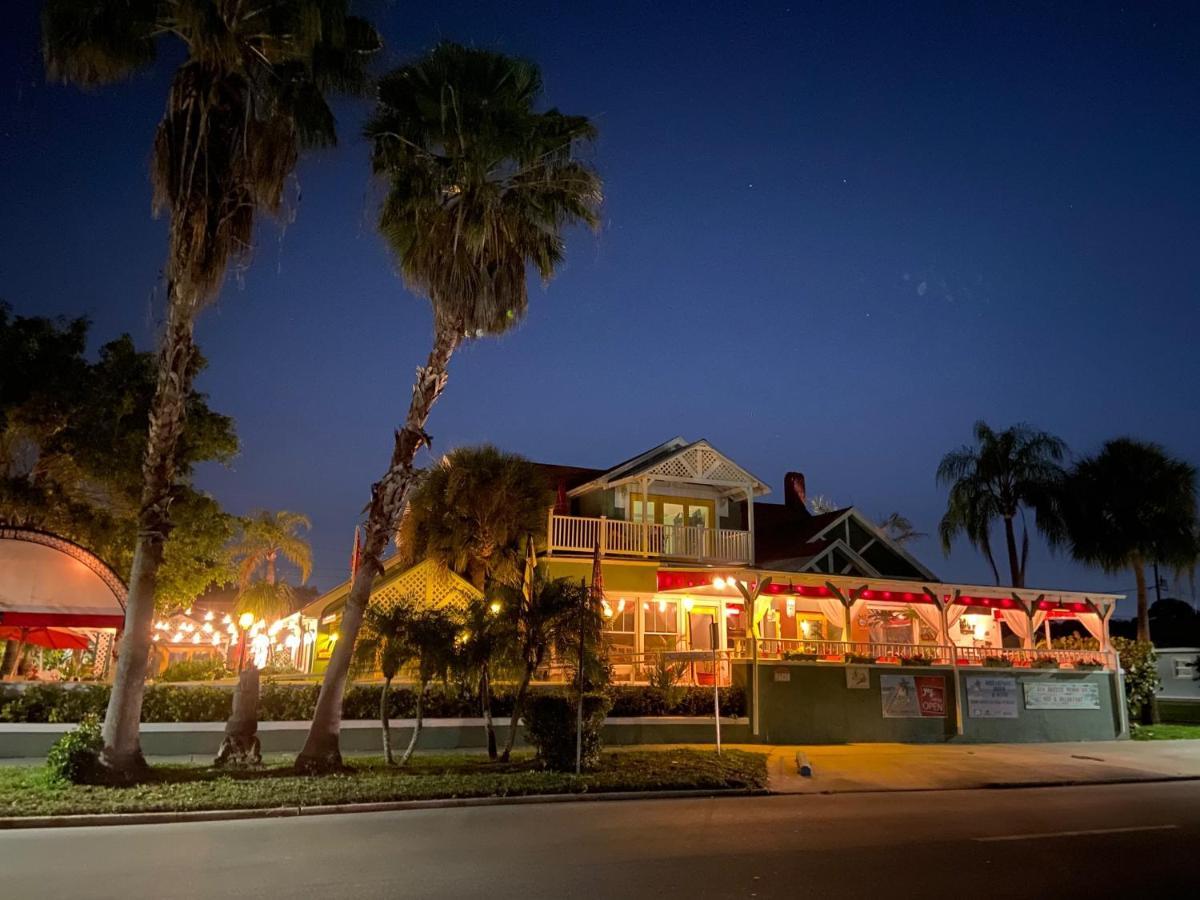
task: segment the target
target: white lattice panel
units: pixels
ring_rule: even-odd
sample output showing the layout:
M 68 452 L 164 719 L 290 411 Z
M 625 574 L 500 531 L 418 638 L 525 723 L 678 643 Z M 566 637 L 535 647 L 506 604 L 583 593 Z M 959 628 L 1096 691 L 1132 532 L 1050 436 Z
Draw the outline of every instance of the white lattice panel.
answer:
M 727 458 L 709 446 L 702 444 L 684 450 L 649 469 L 645 474 L 652 477 L 676 478 L 700 481 L 708 481 L 724 483 L 744 484 L 753 480 L 749 474 Z
M 461 612 L 465 610 L 471 598 L 471 589 L 463 581 L 447 570 L 431 562 L 426 562 L 409 569 L 385 586 L 372 592 L 371 605 L 386 610 L 394 607 L 403 600 L 407 599 L 439 608 L 450 608 Z

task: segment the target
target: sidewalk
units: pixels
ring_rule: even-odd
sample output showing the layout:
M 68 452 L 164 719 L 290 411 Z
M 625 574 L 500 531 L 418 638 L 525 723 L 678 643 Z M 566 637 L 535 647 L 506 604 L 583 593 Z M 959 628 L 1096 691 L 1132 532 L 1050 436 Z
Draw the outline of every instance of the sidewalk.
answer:
M 1078 783 L 1087 784 L 1200 777 L 1200 740 L 1150 742 L 1116 741 L 1067 743 L 950 745 L 866 744 L 773 747 L 768 762 L 771 791 L 792 794 L 880 791 L 940 790 Z M 813 770 L 811 778 L 799 775 L 796 754 L 803 753 Z

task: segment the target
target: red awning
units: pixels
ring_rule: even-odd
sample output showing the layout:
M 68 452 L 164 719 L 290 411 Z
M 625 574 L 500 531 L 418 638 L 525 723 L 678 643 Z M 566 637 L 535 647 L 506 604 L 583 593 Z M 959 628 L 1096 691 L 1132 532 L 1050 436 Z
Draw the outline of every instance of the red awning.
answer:
M 124 623 L 124 616 L 118 615 L 75 613 L 40 613 L 0 612 L 0 625 L 19 627 L 40 627 L 113 628 L 122 630 Z

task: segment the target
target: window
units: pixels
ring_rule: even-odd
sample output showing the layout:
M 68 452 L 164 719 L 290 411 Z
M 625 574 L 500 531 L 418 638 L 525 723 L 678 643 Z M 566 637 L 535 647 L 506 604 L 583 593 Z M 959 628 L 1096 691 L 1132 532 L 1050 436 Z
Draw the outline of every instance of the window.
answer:
M 632 653 L 636 650 L 635 619 L 636 602 L 623 598 L 613 600 L 604 599 L 604 624 L 605 640 L 608 646 L 618 653 Z
M 1174 659 L 1173 662 L 1173 674 L 1175 678 L 1182 679 L 1195 679 L 1197 671 L 1197 660 Z
M 644 640 L 644 650 L 650 651 L 675 649 L 678 628 L 677 613 L 677 602 L 673 600 L 653 600 L 643 602 L 642 609 Z

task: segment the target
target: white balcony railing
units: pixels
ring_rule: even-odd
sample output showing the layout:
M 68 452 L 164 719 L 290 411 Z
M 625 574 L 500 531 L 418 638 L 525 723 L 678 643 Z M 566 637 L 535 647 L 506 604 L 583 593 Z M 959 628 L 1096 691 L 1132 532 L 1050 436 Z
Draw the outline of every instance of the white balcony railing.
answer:
M 598 517 L 586 517 L 551 514 L 549 526 L 549 548 L 551 552 L 592 552 L 598 542 L 603 556 L 660 557 L 729 564 L 747 564 L 751 562 L 750 531 L 634 522 Z

